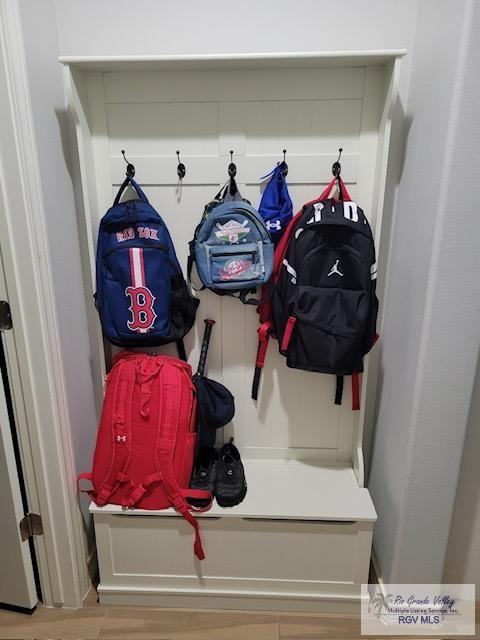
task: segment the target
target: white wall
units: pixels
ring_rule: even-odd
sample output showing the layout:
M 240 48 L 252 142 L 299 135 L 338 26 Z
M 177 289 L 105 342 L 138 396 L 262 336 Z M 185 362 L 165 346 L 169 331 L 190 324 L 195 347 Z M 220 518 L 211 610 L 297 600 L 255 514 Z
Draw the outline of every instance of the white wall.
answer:
M 444 578 L 444 583 L 475 583 L 477 598 L 480 594 L 480 466 L 478 462 L 480 450 L 480 363 L 477 372 L 466 437 L 458 485 L 445 565 Z
M 89 347 L 73 187 L 69 171 L 70 167 L 66 120 L 66 102 L 61 68 L 58 62 L 58 41 L 54 1 L 21 0 L 20 6 L 37 147 L 48 228 L 49 242 L 64 369 L 72 436 L 77 473 L 90 469 L 97 424 L 90 366 Z M 86 523 L 88 519 L 87 501 L 83 500 L 83 511 Z
M 480 339 L 480 282 L 478 278 L 478 238 L 480 234 L 479 199 L 479 87 L 476 81 L 480 60 L 475 32 L 480 28 L 480 5 L 472 1 L 448 1 L 420 0 L 407 115 L 409 129 L 392 239 L 382 340 L 383 346 L 377 427 L 369 484 L 379 516 L 373 543 L 386 582 L 437 582 L 441 580 Z
M 56 0 L 61 55 L 110 55 L 190 53 L 245 52 L 377 49 L 410 47 L 415 26 L 416 0 L 371 0 L 367 3 L 350 0 L 334 3 L 323 0 L 301 0 L 295 3 L 284 0 L 245 0 L 229 5 L 221 0 L 202 2 L 192 0 L 170 3 L 153 0 Z

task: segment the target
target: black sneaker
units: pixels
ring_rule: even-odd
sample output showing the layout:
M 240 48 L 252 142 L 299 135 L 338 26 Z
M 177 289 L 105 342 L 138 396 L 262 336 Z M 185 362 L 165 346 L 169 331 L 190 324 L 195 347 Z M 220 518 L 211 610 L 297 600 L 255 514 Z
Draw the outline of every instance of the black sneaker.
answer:
M 218 452 L 212 447 L 201 447 L 195 459 L 195 465 L 190 484 L 190 488 L 209 491 L 213 497 L 217 479 L 217 473 L 219 458 Z M 199 507 L 204 507 L 208 505 L 208 501 L 203 499 L 189 498 L 188 502 L 194 506 Z
M 233 444 L 233 437 L 229 442 L 223 446 L 220 452 L 220 459 L 218 464 L 217 479 L 215 494 L 217 502 L 221 507 L 232 507 L 242 502 L 247 492 L 247 485 L 243 466 L 238 449 Z

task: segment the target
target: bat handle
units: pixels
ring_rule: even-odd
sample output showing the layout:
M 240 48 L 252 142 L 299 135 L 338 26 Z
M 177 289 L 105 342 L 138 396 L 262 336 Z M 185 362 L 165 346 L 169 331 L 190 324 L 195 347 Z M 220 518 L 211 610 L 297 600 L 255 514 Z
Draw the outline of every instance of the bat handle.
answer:
M 197 372 L 199 375 L 203 375 L 204 370 L 206 362 L 206 360 L 212 329 L 215 321 L 211 319 L 204 319 L 205 327 L 201 350 Z

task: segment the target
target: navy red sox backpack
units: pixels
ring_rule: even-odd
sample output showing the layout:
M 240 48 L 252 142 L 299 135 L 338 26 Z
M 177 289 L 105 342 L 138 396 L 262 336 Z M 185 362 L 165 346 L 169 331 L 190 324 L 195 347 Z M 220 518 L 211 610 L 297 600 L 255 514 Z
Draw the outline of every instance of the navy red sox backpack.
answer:
M 337 179 L 333 180 L 318 199 L 306 204 L 290 223 L 275 252 L 274 273 L 270 285 L 265 286 L 260 307 L 259 345 L 252 394 L 256 400 L 260 376 L 270 335 L 278 337 L 280 353 L 286 357 L 287 367 L 337 375 L 335 402 L 341 404 L 344 375 L 352 375 L 352 409 L 359 409 L 359 373 L 363 371 L 363 357 L 377 340 L 376 327 L 378 301 L 376 294 L 377 271 L 373 236 L 368 222 L 362 210 L 350 198 L 343 181 L 338 177 L 341 199 L 337 200 L 328 197 Z
M 121 346 L 155 346 L 177 341 L 180 356 L 185 360 L 182 338 L 192 327 L 199 302 L 191 296 L 183 276 L 168 229 L 162 219 L 152 206 L 139 186 L 132 178 L 128 177 L 119 189 L 113 205 L 106 213 L 100 223 L 96 259 L 96 301 L 104 334 L 111 343 Z M 129 184 L 135 189 L 139 198 L 120 202 L 121 194 Z

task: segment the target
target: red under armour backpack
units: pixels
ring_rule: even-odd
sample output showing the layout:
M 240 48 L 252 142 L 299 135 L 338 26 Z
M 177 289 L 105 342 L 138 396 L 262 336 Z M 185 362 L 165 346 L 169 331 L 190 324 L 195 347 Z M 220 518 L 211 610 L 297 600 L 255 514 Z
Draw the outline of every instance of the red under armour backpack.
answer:
M 210 506 L 212 497 L 208 492 L 188 489 L 193 463 L 196 435 L 197 413 L 195 389 L 192 380 L 191 368 L 187 363 L 169 356 L 123 351 L 116 356 L 112 370 L 108 376 L 102 413 L 96 443 L 92 473 L 81 473 L 78 479 L 90 480 L 94 489 L 88 493 L 97 505 L 116 504 L 129 508 L 157 510 L 173 507 L 195 528 L 194 553 L 200 559 L 204 558 L 198 523 L 189 511 L 205 511 L 206 509 L 196 509 L 187 503 L 187 497 L 208 500 Z

